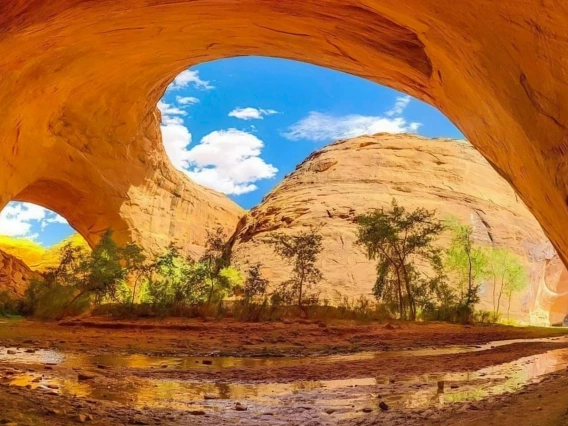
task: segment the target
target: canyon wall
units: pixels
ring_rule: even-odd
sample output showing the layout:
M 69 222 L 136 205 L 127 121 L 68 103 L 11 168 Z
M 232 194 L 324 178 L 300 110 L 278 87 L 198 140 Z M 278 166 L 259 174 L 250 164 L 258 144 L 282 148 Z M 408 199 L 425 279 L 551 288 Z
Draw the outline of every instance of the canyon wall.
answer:
M 155 109 L 166 88 L 183 69 L 207 61 L 243 55 L 261 55 L 303 61 L 357 75 L 411 95 L 440 109 L 515 189 L 540 222 L 563 260 L 568 260 L 568 93 L 568 3 L 539 0 L 458 2 L 451 0 L 317 0 L 175 0 L 6 0 L 0 2 L 0 180 L 0 209 L 11 200 L 29 201 L 51 209 L 65 217 L 92 245 L 106 228 L 113 227 L 120 242 L 135 240 L 150 251 L 159 251 L 172 240 L 186 241 L 198 249 L 207 227 L 220 225 L 230 229 L 243 211 L 221 195 L 189 182 L 166 158 L 159 133 L 159 116 Z
M 44 272 L 48 269 L 57 267 L 61 259 L 61 249 L 68 244 L 74 247 L 79 247 L 85 250 L 90 250 L 86 241 L 78 234 L 74 234 L 47 248 L 34 241 L 26 239 L 4 236 L 0 236 L 0 250 L 23 261 L 31 270 L 40 273 Z
M 0 292 L 6 291 L 12 298 L 21 298 L 29 285 L 32 279 L 38 277 L 38 274 L 33 271 L 21 260 L 16 257 L 4 252 L 0 250 Z
M 312 225 L 322 225 L 323 249 L 318 264 L 325 276 L 321 286 L 325 296 L 333 299 L 338 293 L 352 297 L 371 294 L 376 275 L 374 262 L 368 261 L 361 248 L 354 245 L 356 239 L 354 217 L 373 208 L 389 207 L 393 197 L 408 210 L 420 207 L 437 210 L 440 219 L 449 214 L 459 216 L 463 222 L 473 226 L 475 240 L 478 244 L 497 247 L 507 247 L 523 258 L 531 282 L 525 291 L 514 296 L 510 316 L 525 323 L 538 324 L 561 321 L 568 312 L 568 304 L 564 293 L 568 291 L 568 273 L 536 220 L 511 187 L 472 146 L 464 142 L 440 139 L 431 140 L 412 135 L 379 134 L 334 143 L 312 154 L 240 221 L 233 242 L 232 259 L 242 271 L 251 263 L 262 262 L 265 275 L 275 284 L 289 277 L 289 267 L 259 240 L 273 230 L 293 234 Z M 492 310 L 491 286 L 483 285 L 480 309 Z M 555 310 L 549 319 L 550 309 Z

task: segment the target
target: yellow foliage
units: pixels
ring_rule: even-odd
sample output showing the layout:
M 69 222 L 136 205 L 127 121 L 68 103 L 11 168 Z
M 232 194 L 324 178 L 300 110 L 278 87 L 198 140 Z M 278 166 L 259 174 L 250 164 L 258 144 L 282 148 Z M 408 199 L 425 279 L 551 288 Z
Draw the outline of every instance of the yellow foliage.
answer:
M 74 234 L 51 247 L 46 248 L 35 242 L 27 239 L 4 236 L 0 236 L 0 250 L 12 255 L 22 260 L 31 269 L 38 272 L 42 272 L 51 267 L 55 267 L 59 264 L 61 248 L 70 242 L 73 246 L 83 247 L 90 250 L 86 241 L 78 234 Z

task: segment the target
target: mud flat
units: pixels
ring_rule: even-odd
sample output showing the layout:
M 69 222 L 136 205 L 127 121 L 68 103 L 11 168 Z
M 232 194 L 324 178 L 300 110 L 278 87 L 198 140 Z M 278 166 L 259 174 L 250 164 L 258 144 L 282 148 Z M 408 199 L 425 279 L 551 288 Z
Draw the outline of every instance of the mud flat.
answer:
M 253 324 L 205 321 L 167 321 L 108 322 L 102 319 L 59 324 L 25 321 L 0 322 L 0 422 L 18 424 L 160 424 L 217 425 L 221 424 L 266 425 L 479 424 L 520 425 L 563 424 L 568 404 L 566 396 L 568 355 L 568 336 L 564 329 L 395 323 L 363 325 L 351 323 L 318 324 L 309 322 Z

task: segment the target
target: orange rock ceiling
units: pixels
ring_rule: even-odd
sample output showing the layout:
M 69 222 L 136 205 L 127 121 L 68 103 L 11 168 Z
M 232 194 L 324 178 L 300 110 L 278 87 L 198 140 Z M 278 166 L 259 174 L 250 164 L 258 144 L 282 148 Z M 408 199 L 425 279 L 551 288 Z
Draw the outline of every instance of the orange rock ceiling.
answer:
M 156 103 L 173 77 L 189 66 L 216 59 L 240 55 L 264 55 L 300 60 L 354 74 L 407 93 L 433 105 L 447 115 L 514 188 L 535 215 L 564 260 L 568 259 L 568 179 L 568 3 L 548 0 L 458 2 L 447 0 L 200 0 L 14 0 L 0 2 L 0 208 L 11 200 L 31 201 L 59 212 L 92 243 L 105 228 L 114 227 L 120 240 L 134 239 L 153 251 L 175 238 L 201 245 L 205 227 L 220 224 L 230 229 L 243 212 L 225 197 L 194 184 L 172 168 L 162 147 Z

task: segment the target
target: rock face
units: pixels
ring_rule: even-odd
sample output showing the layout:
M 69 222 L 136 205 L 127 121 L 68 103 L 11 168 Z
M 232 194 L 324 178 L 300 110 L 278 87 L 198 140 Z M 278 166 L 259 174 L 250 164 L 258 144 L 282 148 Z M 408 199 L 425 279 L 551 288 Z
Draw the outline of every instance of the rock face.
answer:
M 107 228 L 113 229 L 114 237 L 120 245 L 133 240 L 150 253 L 158 254 L 170 243 L 174 242 L 194 256 L 200 253 L 207 231 L 217 227 L 223 227 L 227 234 L 231 233 L 244 210 L 222 194 L 194 183 L 183 174 L 172 167 L 163 149 L 158 121 L 152 121 L 152 125 L 140 140 L 122 144 L 103 139 L 97 142 L 98 159 L 94 158 L 88 145 L 78 147 L 59 143 L 48 156 L 55 157 L 59 164 L 68 163 L 67 167 L 46 171 L 47 176 L 29 185 L 12 198 L 18 201 L 25 201 L 46 207 L 61 214 L 92 246 Z
M 74 234 L 51 247 L 46 248 L 35 242 L 30 240 L 4 236 L 0 236 L 0 250 L 23 261 L 32 271 L 39 272 L 43 272 L 50 268 L 56 267 L 60 262 L 60 252 L 63 247 L 68 244 L 77 247 L 81 247 L 88 251 L 90 249 L 86 241 L 78 234 Z
M 409 209 L 420 207 L 437 210 L 441 218 L 449 214 L 456 215 L 473 226 L 476 241 L 480 244 L 505 247 L 514 251 L 524 259 L 530 276 L 530 284 L 526 292 L 514 298 L 510 314 L 519 320 L 536 324 L 549 323 L 548 312 L 556 304 L 555 320 L 568 313 L 568 305 L 557 302 L 568 289 L 568 273 L 558 258 L 538 223 L 507 182 L 498 175 L 481 155 L 467 143 L 450 140 L 432 140 L 410 135 L 380 135 L 337 142 L 313 154 L 305 161 L 241 220 L 234 238 L 232 260 L 243 270 L 248 263 L 263 262 L 266 275 L 275 284 L 287 278 L 289 269 L 259 239 L 272 230 L 293 233 L 311 225 L 323 225 L 324 248 L 319 265 L 324 274 L 323 291 L 332 299 L 336 292 L 352 297 L 371 294 L 376 274 L 374 265 L 354 243 L 356 239 L 354 217 L 372 208 L 388 207 L 394 197 L 403 206 Z M 490 310 L 492 305 L 491 291 L 485 286 L 480 308 Z
M 6 291 L 13 297 L 18 298 L 22 297 L 30 282 L 35 277 L 39 277 L 36 273 L 30 270 L 23 261 L 15 257 L 0 250 L 0 291 Z
M 120 0 L 22 0 L 0 2 L 0 116 L 0 209 L 11 200 L 31 201 L 61 213 L 89 241 L 94 243 L 104 228 L 113 227 L 121 240 L 135 239 L 150 250 L 156 250 L 173 239 L 183 239 L 197 246 L 203 241 L 204 227 L 220 224 L 230 228 L 242 211 L 218 194 L 189 182 L 166 161 L 158 130 L 157 102 L 170 82 L 189 65 L 232 56 L 261 55 L 305 61 L 350 73 L 387 85 L 434 105 L 448 116 L 515 189 L 540 222 L 563 259 L 568 261 L 568 204 L 568 41 L 566 35 L 568 4 L 541 0 L 464 2 L 449 0 L 376 0 L 364 3 L 358 0 L 285 1 L 267 0 Z

